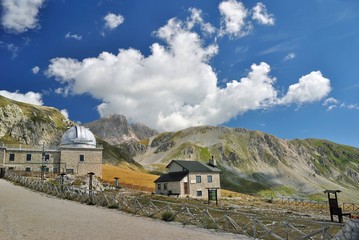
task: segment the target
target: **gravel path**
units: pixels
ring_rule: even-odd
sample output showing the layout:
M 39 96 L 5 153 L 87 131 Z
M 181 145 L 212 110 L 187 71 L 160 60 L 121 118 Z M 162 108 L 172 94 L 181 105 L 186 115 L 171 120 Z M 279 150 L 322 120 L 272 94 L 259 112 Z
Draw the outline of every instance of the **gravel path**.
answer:
M 230 234 L 219 233 L 188 226 L 184 227 L 176 223 L 166 223 L 162 221 L 130 215 L 116 210 L 82 204 L 57 198 L 29 190 L 0 179 L 0 240 L 32 240 L 85 239 L 129 239 L 133 240 L 138 239 L 154 239 L 158 240 L 165 239 L 187 239 L 205 240 L 216 239 L 248 239 L 247 237 Z

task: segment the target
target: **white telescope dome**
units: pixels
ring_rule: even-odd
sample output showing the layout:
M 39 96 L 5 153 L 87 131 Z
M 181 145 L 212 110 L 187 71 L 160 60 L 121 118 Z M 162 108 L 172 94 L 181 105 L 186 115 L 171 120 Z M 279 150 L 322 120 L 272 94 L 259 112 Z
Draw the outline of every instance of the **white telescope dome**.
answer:
M 91 131 L 83 126 L 74 126 L 67 130 L 62 137 L 61 142 L 61 147 L 78 148 L 96 148 L 96 141 L 95 137 Z

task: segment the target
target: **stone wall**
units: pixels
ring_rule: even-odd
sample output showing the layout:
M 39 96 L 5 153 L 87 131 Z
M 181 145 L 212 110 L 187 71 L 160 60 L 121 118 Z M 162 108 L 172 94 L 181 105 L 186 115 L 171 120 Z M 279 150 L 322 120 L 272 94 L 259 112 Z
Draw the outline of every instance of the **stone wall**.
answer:
M 63 171 L 66 173 L 71 173 L 72 170 L 74 174 L 81 175 L 85 175 L 90 172 L 94 172 L 97 177 L 102 177 L 102 148 L 88 148 L 84 149 L 76 148 L 61 148 L 61 162 L 65 164 Z
M 25 171 L 26 169 L 29 171 L 36 171 L 40 172 L 42 164 L 48 168 L 49 172 L 53 172 L 54 167 L 55 168 L 59 169 L 59 159 L 60 155 L 58 150 L 48 150 L 44 152 L 44 153 L 50 157 L 47 160 L 43 159 L 43 151 L 41 149 L 17 148 L 11 148 L 7 149 L 5 147 L 2 156 L 4 160 L 4 165 L 8 168 L 15 170 Z M 13 159 L 9 159 L 11 155 L 13 155 Z
M 46 166 L 49 172 L 59 173 L 61 172 L 79 175 L 85 175 L 90 172 L 94 172 L 97 177 L 102 177 L 102 148 L 61 148 L 56 150 L 52 149 L 45 149 L 44 153 L 48 156 L 47 160 L 43 159 L 43 150 L 40 148 L 9 148 L 5 147 L 0 147 L 0 166 L 4 166 L 8 169 L 18 170 L 21 171 L 40 172 L 42 165 Z M 10 160 L 10 155 L 12 155 L 14 159 Z M 26 160 L 28 155 L 31 159 Z
M 220 178 L 219 173 L 210 172 L 208 173 L 190 173 L 189 176 L 189 194 L 191 197 L 198 198 L 203 198 L 207 199 L 208 197 L 208 189 L 206 188 L 220 188 Z M 196 176 L 201 176 L 201 183 L 197 183 L 196 180 Z M 207 178 L 209 175 L 212 176 L 212 182 L 207 182 L 208 178 Z M 197 196 L 197 191 L 202 191 L 202 196 Z M 218 197 L 220 197 L 220 189 L 218 189 Z
M 348 222 L 347 222 L 343 228 L 331 239 L 335 240 L 359 240 L 359 218 L 353 218 Z

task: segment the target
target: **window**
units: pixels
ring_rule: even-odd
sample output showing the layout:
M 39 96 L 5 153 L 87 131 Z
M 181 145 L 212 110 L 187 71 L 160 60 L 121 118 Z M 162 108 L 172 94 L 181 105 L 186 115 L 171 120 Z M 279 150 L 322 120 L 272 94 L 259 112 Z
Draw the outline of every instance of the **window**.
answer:
M 56 168 L 53 168 L 53 173 L 59 173 L 59 172 L 58 168 L 54 167 Z
M 48 161 L 50 159 L 50 155 L 49 154 L 45 154 L 45 161 Z
M 201 176 L 196 176 L 196 183 L 201 183 Z
M 44 168 L 44 172 L 49 172 L 49 167 L 44 167 L 43 170 Z
M 202 191 L 197 191 L 197 197 L 201 197 L 202 195 Z
M 26 161 L 31 161 L 32 156 L 30 155 L 32 154 L 26 154 Z
M 207 178 L 208 183 L 209 183 L 213 182 L 212 175 L 208 175 Z
M 25 172 L 31 172 L 31 168 L 30 167 L 26 167 L 25 170 Z
M 80 155 L 80 160 L 82 163 L 85 159 L 85 156 L 84 155 Z
M 161 184 L 159 182 L 157 185 L 157 189 L 160 190 L 161 190 Z
M 14 170 L 14 167 L 8 167 L 8 170 Z
M 74 173 L 74 169 L 66 169 L 66 174 L 73 174 Z
M 164 183 L 163 185 L 163 189 L 166 190 L 167 190 L 167 183 Z
M 14 161 L 15 159 L 15 154 L 14 153 L 10 153 L 9 157 L 9 161 Z

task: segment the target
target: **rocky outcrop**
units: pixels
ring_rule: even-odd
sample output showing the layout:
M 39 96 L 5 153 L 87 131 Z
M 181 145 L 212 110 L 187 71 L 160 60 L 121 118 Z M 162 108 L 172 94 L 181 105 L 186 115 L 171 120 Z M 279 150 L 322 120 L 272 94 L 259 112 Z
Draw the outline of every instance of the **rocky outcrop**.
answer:
M 126 118 L 126 117 L 122 115 L 115 114 L 100 119 L 96 121 L 85 124 L 85 126 L 89 128 L 93 133 L 107 142 L 113 145 L 117 145 L 129 140 L 133 139 L 138 141 L 150 137 L 159 133 L 155 130 L 151 129 L 144 125 L 139 123 L 129 123 Z
M 44 144 L 49 145 L 57 145 L 60 140 L 64 130 L 63 125 L 59 126 L 57 124 L 52 118 L 51 115 L 46 115 L 46 113 L 42 111 L 32 111 L 26 114 L 18 104 L 14 103 L 10 103 L 0 107 L 0 139 L 6 140 L 10 142 L 14 142 L 31 145 L 40 145 Z M 70 124 L 70 122 L 64 118 L 62 124 Z M 49 113 L 57 110 L 50 108 Z
M 119 145 L 118 148 L 120 152 L 122 157 L 128 162 L 134 162 L 133 158 L 136 156 L 136 155 L 145 153 L 147 150 L 147 146 L 139 143 L 139 142 L 133 139 L 124 142 Z

